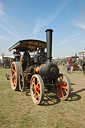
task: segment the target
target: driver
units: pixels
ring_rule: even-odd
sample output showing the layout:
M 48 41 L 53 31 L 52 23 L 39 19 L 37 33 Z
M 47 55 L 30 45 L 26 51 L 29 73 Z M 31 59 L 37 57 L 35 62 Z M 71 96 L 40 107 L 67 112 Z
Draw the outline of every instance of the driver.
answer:
M 25 53 L 24 51 L 23 60 L 23 69 L 24 71 L 26 67 L 29 66 L 30 62 L 30 55 L 28 51 L 28 49 L 26 49 Z
M 28 59 L 30 59 L 30 55 L 28 51 L 28 50 L 27 48 L 23 56 L 26 62 Z

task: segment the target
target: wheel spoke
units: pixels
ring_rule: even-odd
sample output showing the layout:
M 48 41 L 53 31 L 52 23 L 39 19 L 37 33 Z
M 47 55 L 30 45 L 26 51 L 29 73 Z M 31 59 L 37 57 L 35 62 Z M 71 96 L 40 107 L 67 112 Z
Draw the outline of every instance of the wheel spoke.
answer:
M 14 80 L 15 86 L 16 84 L 16 77 Z
M 16 81 L 14 79 L 13 84 L 14 88 L 16 85 Z
M 61 94 L 62 96 L 60 97 L 64 97 L 63 91 L 61 89 Z
M 12 67 L 12 71 L 15 73 L 16 72 Z
M 67 83 L 65 80 L 64 87 Z
M 35 88 L 34 92 L 34 96 L 36 100 L 39 100 L 40 96 L 40 94 Z
M 38 80 L 36 87 L 39 88 L 40 88 L 40 84 Z
M 34 83 L 34 89 L 38 88 L 37 87 L 36 83 L 35 85 Z
M 36 95 L 36 89 L 34 89 L 34 98 Z
M 67 89 L 67 86 L 63 86 L 62 84 L 62 88 L 65 89 Z
M 62 84 L 63 77 L 60 77 L 60 83 Z
M 35 84 L 35 78 L 32 79 L 33 84 Z
M 37 79 L 37 85 L 40 84 L 40 83 Z
M 64 90 L 67 95 L 67 92 L 65 88 Z
M 61 97 L 61 93 L 59 94 L 60 93 L 56 94 L 60 97 Z
M 12 79 L 16 76 L 13 74 L 12 77 Z
M 61 97 L 60 89 L 58 89 L 57 88 L 56 93 L 58 96 L 59 97 Z
M 40 94 L 41 93 L 37 92 L 39 98 L 40 98 Z

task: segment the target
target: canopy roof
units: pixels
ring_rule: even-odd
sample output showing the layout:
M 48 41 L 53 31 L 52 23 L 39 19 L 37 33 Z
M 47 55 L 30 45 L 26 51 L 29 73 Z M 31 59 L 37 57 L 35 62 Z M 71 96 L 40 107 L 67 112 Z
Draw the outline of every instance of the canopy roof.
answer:
M 7 50 L 12 51 L 14 49 L 19 49 L 19 51 L 24 52 L 27 48 L 29 52 L 32 52 L 37 51 L 38 46 L 39 48 L 43 46 L 46 48 L 47 46 L 46 42 L 40 40 L 36 40 L 31 39 L 27 40 L 23 40 L 19 41 Z
M 85 56 L 85 52 L 80 52 L 77 54 L 81 54 L 79 55 L 84 54 Z
M 79 56 L 67 56 L 66 59 L 75 58 L 79 58 Z

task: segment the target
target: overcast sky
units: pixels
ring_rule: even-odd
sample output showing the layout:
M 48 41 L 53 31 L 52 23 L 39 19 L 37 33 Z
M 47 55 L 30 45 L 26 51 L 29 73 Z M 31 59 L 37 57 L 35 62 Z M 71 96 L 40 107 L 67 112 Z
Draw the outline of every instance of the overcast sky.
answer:
M 85 0 L 0 0 L 0 55 L 3 53 L 5 53 L 5 55 L 12 55 L 12 52 L 9 52 L 8 49 L 14 44 L 20 40 L 29 39 L 34 39 L 46 41 L 46 35 L 45 30 L 48 29 L 53 29 L 53 44 L 52 49 L 53 57 L 60 58 L 67 56 L 75 55 L 75 53 L 77 53 L 85 51 Z

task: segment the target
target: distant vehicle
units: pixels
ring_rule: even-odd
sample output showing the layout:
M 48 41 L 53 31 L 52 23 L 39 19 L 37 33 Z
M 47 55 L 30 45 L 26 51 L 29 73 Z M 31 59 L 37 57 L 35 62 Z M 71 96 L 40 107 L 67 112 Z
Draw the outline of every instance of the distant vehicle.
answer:
M 78 70 L 80 70 L 80 67 L 78 65 L 78 61 L 76 60 L 80 57 L 78 56 L 72 56 L 70 57 L 66 57 L 66 60 L 69 61 L 71 69 L 71 71 Z
M 53 63 L 58 64 L 59 61 L 58 60 L 53 58 L 52 61 Z
M 81 67 L 84 74 L 85 76 L 85 52 L 79 52 L 81 53 L 77 53 L 80 55 L 79 59 L 79 63 Z
M 11 66 L 12 61 L 13 63 L 13 58 L 11 57 L 5 57 L 4 55 L 2 62 L 2 66 L 5 68 L 10 68 Z

